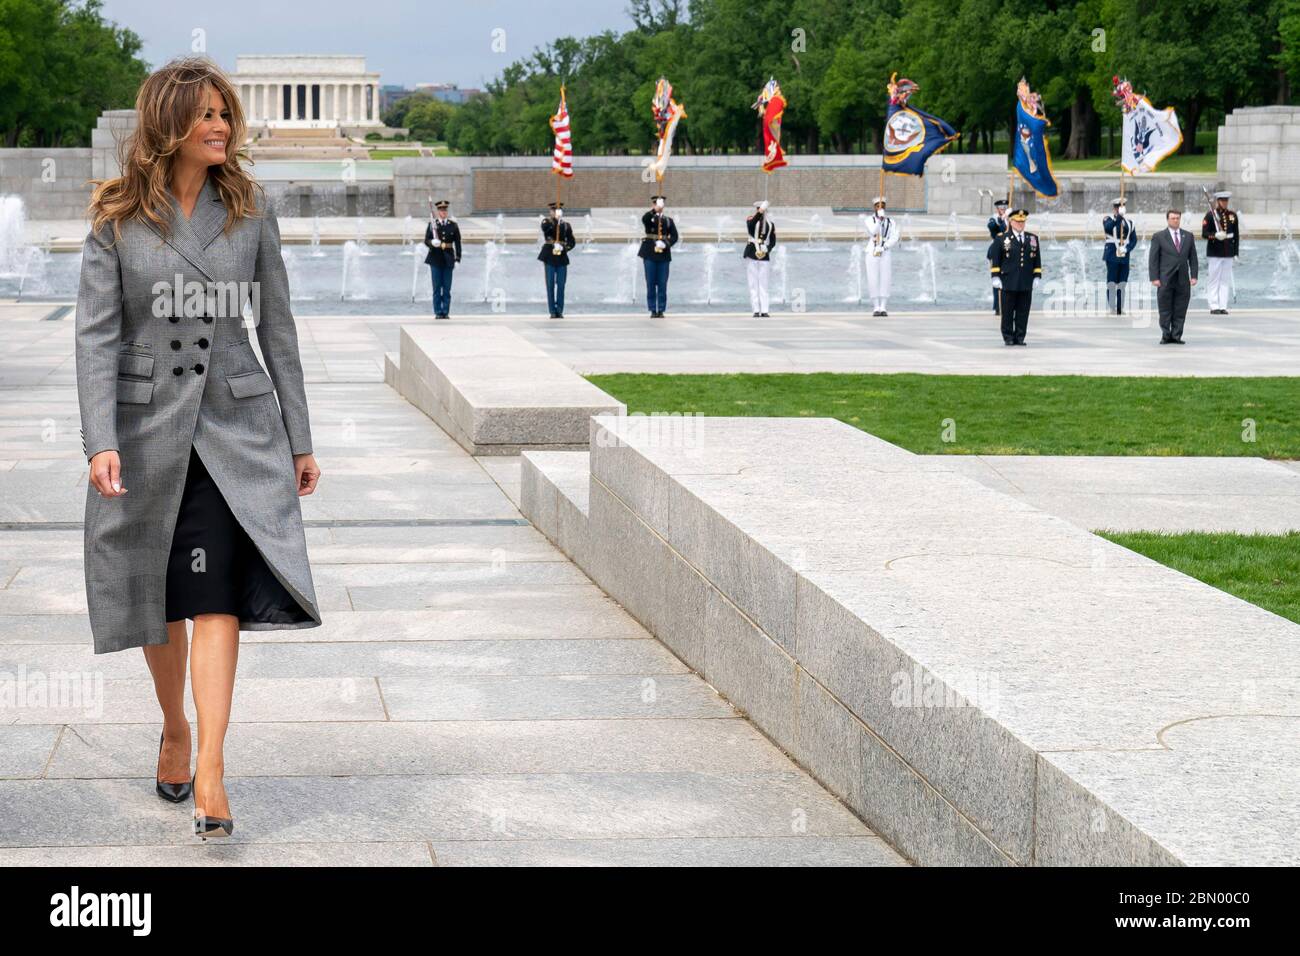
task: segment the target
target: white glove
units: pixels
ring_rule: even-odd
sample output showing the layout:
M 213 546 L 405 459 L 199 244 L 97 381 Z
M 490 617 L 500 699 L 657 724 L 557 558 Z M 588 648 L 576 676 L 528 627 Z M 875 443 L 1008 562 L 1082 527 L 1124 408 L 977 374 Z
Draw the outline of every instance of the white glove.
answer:
M 655 245 L 655 250 L 658 252 L 662 252 L 665 248 L 665 242 L 662 240 L 656 240 Z
M 1222 241 L 1226 239 L 1228 234 L 1224 231 L 1220 230 L 1221 231 L 1216 232 L 1214 238 L 1217 240 Z
M 994 276 L 992 282 L 993 288 L 997 289 L 1001 289 L 1002 286 L 1000 277 Z
M 553 245 L 553 252 L 555 255 L 559 255 L 563 253 L 563 247 L 561 243 L 557 243 Z

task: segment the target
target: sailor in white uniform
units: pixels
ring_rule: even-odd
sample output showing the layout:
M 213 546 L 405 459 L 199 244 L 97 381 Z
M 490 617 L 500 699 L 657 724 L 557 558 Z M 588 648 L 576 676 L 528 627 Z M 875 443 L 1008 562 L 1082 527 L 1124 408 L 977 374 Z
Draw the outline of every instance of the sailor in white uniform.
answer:
M 890 294 L 892 266 L 891 261 L 891 250 L 899 242 L 900 230 L 896 223 L 886 215 L 886 200 L 884 196 L 878 196 L 873 199 L 874 215 L 868 220 L 867 233 L 866 268 L 869 290 L 873 303 L 873 316 L 887 316 L 887 300 Z

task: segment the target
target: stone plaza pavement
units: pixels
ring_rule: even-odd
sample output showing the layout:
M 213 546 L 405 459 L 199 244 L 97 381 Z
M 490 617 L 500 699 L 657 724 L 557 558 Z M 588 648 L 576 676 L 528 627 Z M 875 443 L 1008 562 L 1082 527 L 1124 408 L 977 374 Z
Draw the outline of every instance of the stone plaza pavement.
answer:
M 236 830 L 228 844 L 200 844 L 189 832 L 190 805 L 166 804 L 152 792 L 159 716 L 141 652 L 92 655 L 83 591 L 81 516 L 88 474 L 79 448 L 71 317 L 44 319 L 49 309 L 0 308 L 6 345 L 0 364 L 0 727 L 0 865 L 201 864 L 801 864 L 902 865 L 904 860 L 591 582 L 532 528 L 480 464 L 381 380 L 382 355 L 365 320 L 300 325 L 317 456 L 325 474 L 319 492 L 302 500 L 322 628 L 244 633 L 225 766 Z
M 524 520 L 503 488 L 517 494 L 518 460 L 475 459 L 383 383 L 383 352 L 396 350 L 400 325 L 432 320 L 398 316 L 297 317 L 323 486 L 303 504 L 323 628 L 245 633 L 227 757 L 228 787 L 238 825 L 230 845 L 194 845 L 184 807 L 165 804 L 151 792 L 159 720 L 141 653 L 91 655 L 80 558 L 86 470 L 79 448 L 70 309 L 44 304 L 0 305 L 0 665 L 0 677 L 33 685 L 58 672 L 87 675 L 53 690 L 85 694 L 85 701 L 0 706 L 0 864 L 77 863 L 277 864 L 770 863 L 901 864 L 901 858 L 606 596 Z M 460 321 L 506 325 L 579 371 L 892 371 L 1194 375 L 1294 375 L 1300 342 L 1295 313 L 1258 311 L 1211 318 L 1193 311 L 1184 349 L 1159 349 L 1148 330 L 1099 316 L 1030 323 L 1031 349 L 1003 349 L 991 315 L 918 313 L 874 320 L 856 313 L 749 317 L 472 317 Z M 1214 500 L 1247 469 L 1248 489 L 1212 519 L 1233 528 L 1267 498 L 1269 527 L 1286 527 L 1295 511 L 1293 466 L 1256 461 L 1187 460 L 1200 494 Z M 1083 495 L 1100 494 L 1087 474 L 1061 489 L 1061 460 L 1015 463 L 972 458 L 968 466 L 981 482 Z M 1142 460 L 1111 480 L 1118 502 L 1168 464 Z M 1111 527 L 1085 508 L 1078 522 Z

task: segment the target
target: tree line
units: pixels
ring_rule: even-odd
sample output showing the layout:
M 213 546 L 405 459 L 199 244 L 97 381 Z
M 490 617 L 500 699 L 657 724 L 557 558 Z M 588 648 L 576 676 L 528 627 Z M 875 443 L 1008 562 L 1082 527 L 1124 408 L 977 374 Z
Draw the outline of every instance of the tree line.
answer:
M 98 117 L 104 110 L 133 108 L 138 89 L 150 71 L 139 55 L 142 45 L 139 35 L 102 20 L 100 0 L 76 3 L 65 0 L 0 0 L 0 129 L 5 147 L 87 146 Z
M 894 70 L 920 84 L 914 104 L 949 121 L 962 135 L 955 147 L 963 151 L 1001 152 L 1014 128 L 1015 83 L 1024 75 L 1039 94 L 1068 159 L 1101 155 L 1104 130 L 1118 126 L 1120 115 L 1111 98 L 1112 76 L 1125 76 L 1158 107 L 1176 106 L 1185 130 L 1183 152 L 1196 151 L 1196 132 L 1238 106 L 1287 103 L 1300 76 L 1300 0 L 853 0 L 634 0 L 629 9 L 634 29 L 582 37 L 563 36 L 511 65 L 487 86 L 486 95 L 447 112 L 437 126 L 450 147 L 467 154 L 546 154 L 553 143 L 547 120 L 565 83 L 576 152 L 614 155 L 649 151 L 654 143 L 649 104 L 657 77 L 667 75 L 688 115 L 677 131 L 676 149 L 688 153 L 748 152 L 761 148 L 758 117 L 750 107 L 768 76 L 776 76 L 788 100 L 782 139 L 788 152 L 878 152 L 887 99 L 885 86 Z

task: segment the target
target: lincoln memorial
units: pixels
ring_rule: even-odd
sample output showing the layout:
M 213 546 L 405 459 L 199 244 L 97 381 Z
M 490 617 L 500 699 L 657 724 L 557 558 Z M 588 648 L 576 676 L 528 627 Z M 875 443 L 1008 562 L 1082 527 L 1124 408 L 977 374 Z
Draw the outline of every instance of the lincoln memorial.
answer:
M 379 73 L 366 71 L 365 57 L 349 55 L 239 55 L 231 78 L 239 92 L 250 127 L 382 126 L 379 111 Z

